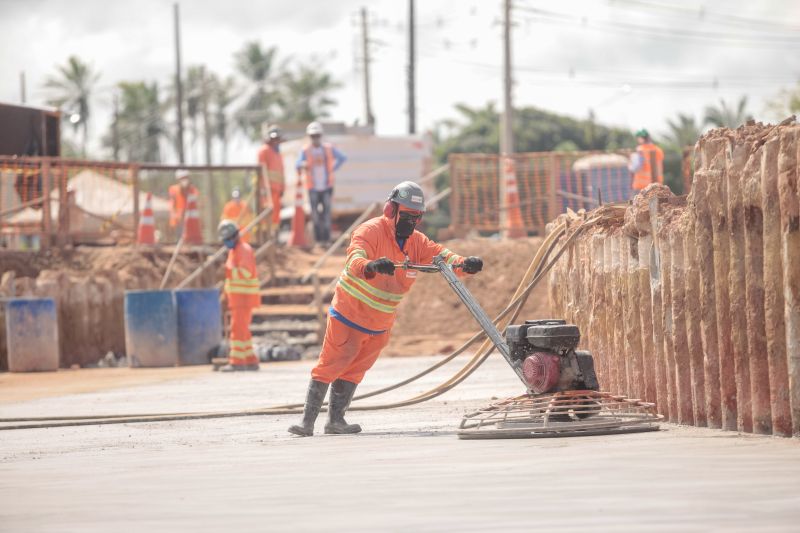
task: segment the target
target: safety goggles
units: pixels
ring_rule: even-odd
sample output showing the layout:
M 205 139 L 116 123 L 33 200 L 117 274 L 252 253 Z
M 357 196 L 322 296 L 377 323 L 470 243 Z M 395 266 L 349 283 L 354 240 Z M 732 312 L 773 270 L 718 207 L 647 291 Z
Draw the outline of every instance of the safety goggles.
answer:
M 419 211 L 400 211 L 398 216 L 400 220 L 411 222 L 415 224 L 419 222 L 423 218 L 423 213 Z

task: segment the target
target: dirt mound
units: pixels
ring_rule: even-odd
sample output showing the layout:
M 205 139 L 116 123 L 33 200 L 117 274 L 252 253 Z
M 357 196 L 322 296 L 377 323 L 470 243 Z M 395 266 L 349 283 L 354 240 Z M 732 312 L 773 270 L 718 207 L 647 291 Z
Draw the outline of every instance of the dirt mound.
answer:
M 422 275 L 400 305 L 391 343 L 384 352 L 388 355 L 414 355 L 446 352 L 479 329 L 467 310 L 440 275 L 434 274 Z M 541 237 L 521 240 L 501 241 L 488 239 L 455 240 L 444 243 L 448 248 L 463 256 L 477 255 L 483 258 L 484 271 L 465 280 L 466 285 L 487 313 L 493 317 L 507 305 L 525 271 L 540 245 Z M 532 292 L 519 320 L 549 317 L 550 310 L 545 281 Z

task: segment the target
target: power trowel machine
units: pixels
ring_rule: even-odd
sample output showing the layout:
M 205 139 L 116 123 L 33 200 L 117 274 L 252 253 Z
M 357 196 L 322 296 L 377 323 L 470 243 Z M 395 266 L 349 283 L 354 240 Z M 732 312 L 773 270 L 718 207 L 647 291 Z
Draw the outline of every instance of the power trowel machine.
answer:
M 525 386 L 526 394 L 503 401 L 466 416 L 461 425 L 460 438 L 527 437 L 589 435 L 657 430 L 654 422 L 660 420 L 652 404 L 601 392 L 591 353 L 577 349 L 580 339 L 580 328 L 561 319 L 530 320 L 520 324 L 507 326 L 504 338 L 474 297 L 453 271 L 459 265 L 449 265 L 444 258 L 437 256 L 429 266 L 407 262 L 395 264 L 396 268 L 441 274 Z

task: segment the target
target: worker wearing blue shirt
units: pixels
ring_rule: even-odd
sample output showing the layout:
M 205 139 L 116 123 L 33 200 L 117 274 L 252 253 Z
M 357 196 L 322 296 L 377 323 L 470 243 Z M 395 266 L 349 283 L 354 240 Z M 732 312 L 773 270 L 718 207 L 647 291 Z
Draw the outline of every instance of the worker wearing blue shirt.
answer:
M 309 194 L 315 241 L 319 244 L 325 245 L 331 241 L 331 208 L 333 189 L 335 181 L 334 174 L 346 160 L 346 156 L 330 144 L 322 142 L 323 128 L 321 124 L 315 121 L 308 125 L 306 132 L 310 139 L 311 143 L 303 148 L 296 164 L 298 175 L 302 172 L 305 176 L 305 184 Z

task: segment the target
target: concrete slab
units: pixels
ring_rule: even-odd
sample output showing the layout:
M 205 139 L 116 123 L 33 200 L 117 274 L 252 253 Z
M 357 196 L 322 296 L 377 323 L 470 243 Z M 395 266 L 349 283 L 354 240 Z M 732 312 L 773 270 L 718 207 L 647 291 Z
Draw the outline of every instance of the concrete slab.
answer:
M 459 388 L 436 400 L 404 409 L 353 413 L 347 418 L 365 427 L 363 435 L 293 438 L 285 430 L 295 417 L 279 416 L 0 432 L 0 531 L 334 531 L 646 531 L 796 531 L 800 516 L 800 446 L 797 441 L 675 426 L 660 432 L 624 436 L 537 440 L 459 441 L 454 432 L 462 413 L 488 402 L 493 395 L 505 397 L 520 392 L 516 378 L 497 356 Z M 0 405 L 0 417 L 67 414 L 252 408 L 302 399 L 310 363 L 267 365 L 259 374 L 212 374 L 147 385 Z M 435 358 L 381 359 L 361 387 L 370 390 L 405 377 L 433 362 Z M 416 394 L 439 382 L 467 359 L 460 359 L 421 382 L 388 396 L 397 399 Z

